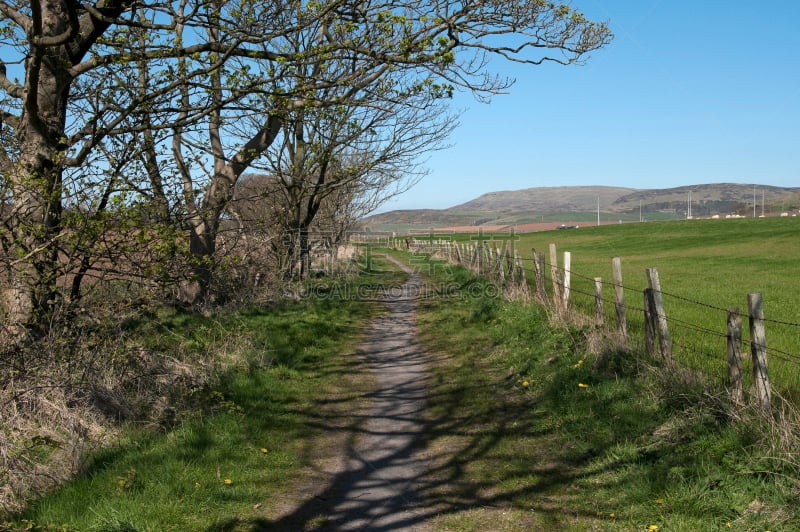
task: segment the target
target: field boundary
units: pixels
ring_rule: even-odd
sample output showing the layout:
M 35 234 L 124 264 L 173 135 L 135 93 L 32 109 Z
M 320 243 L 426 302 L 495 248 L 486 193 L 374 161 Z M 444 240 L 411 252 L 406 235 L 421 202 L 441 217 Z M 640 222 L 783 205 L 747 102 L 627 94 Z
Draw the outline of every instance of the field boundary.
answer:
M 557 319 L 569 319 L 601 329 L 614 336 L 623 349 L 637 349 L 663 358 L 669 363 L 703 371 L 712 381 L 723 382 L 733 403 L 743 406 L 750 403 L 770 410 L 775 392 L 791 398 L 800 393 L 800 384 L 796 376 L 800 367 L 800 354 L 773 346 L 768 348 L 767 333 L 779 328 L 795 337 L 800 336 L 800 323 L 765 316 L 762 293 L 746 293 L 746 309 L 726 308 L 686 296 L 661 290 L 658 272 L 655 267 L 647 269 L 648 286 L 643 291 L 632 288 L 623 281 L 621 257 L 612 257 L 612 281 L 582 275 L 571 267 L 571 252 L 563 252 L 561 261 L 555 244 L 549 244 L 548 254 L 532 248 L 530 257 L 523 257 L 514 239 L 482 239 L 460 242 L 445 238 L 386 239 L 389 247 L 433 256 L 455 265 L 461 265 L 490 280 L 514 296 L 529 298 L 546 307 Z M 719 316 L 720 329 L 716 329 L 675 317 L 672 312 L 679 306 L 692 306 Z M 595 287 L 593 291 L 577 288 L 571 283 L 575 278 Z M 747 317 L 747 327 L 742 326 L 742 319 Z M 770 378 L 770 363 L 775 370 Z

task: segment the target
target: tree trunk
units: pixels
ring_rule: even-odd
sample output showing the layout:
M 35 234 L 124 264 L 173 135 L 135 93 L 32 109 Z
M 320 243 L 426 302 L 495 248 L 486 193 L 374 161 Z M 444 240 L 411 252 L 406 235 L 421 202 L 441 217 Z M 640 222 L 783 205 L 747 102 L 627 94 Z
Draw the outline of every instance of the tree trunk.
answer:
M 300 236 L 299 246 L 300 256 L 299 265 L 300 269 L 299 274 L 300 279 L 306 279 L 309 277 L 311 264 L 310 255 L 309 231 L 307 225 L 300 228 L 299 238 Z
M 57 280 L 58 272 L 58 236 L 61 229 L 62 194 L 62 167 L 59 161 L 64 153 L 66 110 L 72 79 L 67 69 L 72 64 L 64 46 L 39 47 L 32 43 L 26 66 L 26 96 L 16 133 L 19 144 L 19 158 L 9 175 L 13 201 L 9 227 L 13 240 L 9 259 L 3 266 L 4 285 L 2 301 L 10 333 L 18 339 L 28 331 L 35 333 L 47 324 L 58 300 Z M 41 5 L 43 26 L 49 34 L 57 35 L 66 29 L 68 18 L 62 11 L 66 8 L 57 3 Z
M 190 277 L 181 282 L 179 288 L 179 298 L 181 302 L 191 305 L 196 305 L 205 301 L 209 295 L 210 287 L 214 272 L 214 257 L 216 249 L 217 228 L 212 224 L 195 220 L 189 232 L 189 247 Z
M 16 338 L 26 331 L 39 329 L 47 323 L 59 299 L 59 294 L 56 282 L 58 275 L 58 235 L 60 228 L 60 171 L 53 169 L 39 171 L 31 169 L 27 179 L 14 178 L 15 206 L 11 222 L 11 231 L 14 239 L 11 256 L 4 266 L 6 279 L 3 291 L 3 305 L 10 330 Z M 51 189 L 49 194 L 41 193 L 42 189 Z M 24 175 L 24 166 L 16 173 Z M 30 190 L 19 193 L 22 187 Z
M 309 227 L 302 224 L 292 224 L 288 230 L 285 240 L 285 253 L 287 260 L 285 270 L 285 276 L 289 279 L 296 279 L 300 280 L 308 278 L 310 271 L 311 262 L 310 253 Z

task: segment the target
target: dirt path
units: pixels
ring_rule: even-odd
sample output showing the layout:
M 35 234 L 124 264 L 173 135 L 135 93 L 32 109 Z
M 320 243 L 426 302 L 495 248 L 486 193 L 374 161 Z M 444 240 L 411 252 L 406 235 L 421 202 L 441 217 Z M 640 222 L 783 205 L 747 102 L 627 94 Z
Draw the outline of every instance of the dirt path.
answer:
M 419 498 L 428 466 L 422 445 L 425 426 L 424 413 L 427 386 L 426 356 L 416 339 L 414 324 L 415 300 L 420 288 L 420 277 L 400 263 L 389 258 L 411 275 L 400 291 L 385 301 L 389 312 L 371 324 L 360 353 L 373 372 L 376 386 L 369 395 L 369 406 L 357 424 L 357 430 L 348 440 L 345 459 L 327 471 L 328 485 L 322 492 L 308 493 L 306 500 L 273 523 L 272 529 L 291 530 L 359 530 L 382 531 L 409 530 L 422 531 L 431 530 L 425 523 L 434 511 Z

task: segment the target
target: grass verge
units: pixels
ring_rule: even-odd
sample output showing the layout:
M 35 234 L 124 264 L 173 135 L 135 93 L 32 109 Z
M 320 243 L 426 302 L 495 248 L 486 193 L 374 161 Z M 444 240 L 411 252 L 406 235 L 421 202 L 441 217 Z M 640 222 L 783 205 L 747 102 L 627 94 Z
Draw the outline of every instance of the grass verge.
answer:
M 364 322 L 381 310 L 378 305 L 364 301 L 377 287 L 399 282 L 403 276 L 381 269 L 380 259 L 375 259 L 373 270 L 348 281 L 319 280 L 307 291 L 313 296 L 275 306 L 209 316 L 171 312 L 128 324 L 127 339 L 148 352 L 175 358 L 179 353 L 188 368 L 190 360 L 202 360 L 214 365 L 214 374 L 200 386 L 190 377 L 172 387 L 156 420 L 131 419 L 124 423 L 114 444 L 90 455 L 77 477 L 29 505 L 25 511 L 6 518 L 0 529 L 142 531 L 187 530 L 252 530 L 268 526 L 267 515 L 280 511 L 281 494 L 291 489 L 300 477 L 312 475 L 307 465 L 337 451 L 320 437 L 330 428 L 330 422 L 359 400 L 358 390 L 369 388 L 369 378 L 357 357 L 350 356 L 360 339 Z M 344 397 L 343 401 L 328 401 L 332 396 Z
M 797 423 L 793 413 L 777 422 L 750 411 L 736 411 L 728 405 L 723 392 L 696 373 L 662 365 L 661 361 L 617 349 L 597 339 L 592 328 L 556 327 L 542 308 L 493 297 L 494 292 L 469 289 L 469 296 L 428 300 L 420 305 L 418 320 L 421 337 L 436 359 L 432 369 L 436 388 L 431 394 L 431 456 L 438 457 L 436 466 L 442 487 L 437 494 L 450 507 L 434 522 L 437 530 L 799 530 L 798 499 Z M 462 269 L 443 266 L 427 269 L 436 272 L 430 283 L 477 283 Z

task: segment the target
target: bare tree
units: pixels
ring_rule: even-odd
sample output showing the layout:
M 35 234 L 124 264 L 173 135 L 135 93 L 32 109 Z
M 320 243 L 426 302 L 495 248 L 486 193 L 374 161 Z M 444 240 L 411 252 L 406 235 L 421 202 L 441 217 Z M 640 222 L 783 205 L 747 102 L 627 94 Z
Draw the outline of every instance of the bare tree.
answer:
M 413 185 L 422 174 L 422 155 L 443 148 L 445 139 L 455 125 L 454 117 L 449 114 L 443 102 L 425 91 L 401 99 L 345 104 L 324 108 L 312 108 L 291 113 L 286 119 L 282 141 L 273 145 L 259 168 L 275 177 L 270 193 L 278 196 L 283 207 L 280 224 L 284 237 L 287 274 L 301 278 L 307 275 L 310 266 L 309 232 L 320 210 L 327 202 L 328 214 L 338 213 L 344 215 L 359 203 L 362 208 L 369 204 L 373 209 L 390 196 Z M 334 100 L 329 91 L 325 98 Z
M 95 5 L 74 0 L 34 1 L 29 3 L 11 0 L 0 2 L 0 40 L 0 126 L 3 130 L 0 163 L 10 194 L 10 213 L 4 220 L 3 244 L 9 253 L 3 264 L 2 283 L 3 306 L 12 331 L 18 337 L 29 328 L 35 329 L 43 324 L 60 298 L 57 283 L 60 267 L 60 244 L 65 238 L 63 211 L 69 190 L 77 187 L 66 178 L 82 179 L 81 172 L 67 173 L 68 168 L 89 169 L 97 147 L 142 109 L 158 103 L 163 95 L 173 90 L 172 86 L 191 79 L 191 72 L 180 80 L 165 73 L 145 97 L 120 98 L 128 81 L 125 66 L 137 60 L 150 62 L 153 67 L 164 62 L 166 57 L 189 53 L 188 47 L 178 49 L 164 48 L 164 37 L 175 27 L 154 23 L 147 24 L 153 35 L 138 58 L 126 54 L 118 44 L 127 40 L 127 31 L 141 26 L 140 10 L 159 13 L 172 11 L 170 3 L 105 0 Z M 80 79 L 101 68 L 113 75 L 95 79 L 93 84 L 81 84 Z M 116 161 L 101 162 L 108 168 L 115 166 Z M 144 19 L 154 21 L 159 17 L 154 14 Z
M 487 55 L 496 55 L 522 63 L 537 64 L 545 61 L 574 62 L 609 39 L 606 26 L 593 24 L 566 7 L 540 3 L 523 6 L 506 2 L 488 5 L 481 2 L 442 4 L 393 3 L 391 8 L 380 2 L 361 2 L 356 5 L 301 6 L 291 19 L 299 21 L 293 31 L 277 35 L 269 45 L 288 54 L 259 62 L 258 71 L 269 75 L 259 80 L 262 91 L 252 91 L 232 105 L 238 120 L 224 122 L 220 97 L 213 96 L 220 111 L 210 123 L 208 143 L 193 137 L 186 145 L 210 147 L 206 173 L 210 176 L 200 205 L 193 207 L 192 197 L 186 200 L 191 212 L 193 251 L 203 269 L 196 276 L 195 290 L 185 293 L 190 301 L 201 297 L 210 278 L 219 220 L 237 180 L 247 168 L 260 169 L 276 177 L 287 208 L 285 226 L 289 256 L 297 249 L 302 271 L 308 270 L 308 229 L 323 199 L 334 190 L 359 180 L 363 189 L 355 196 L 379 205 L 377 190 L 389 191 L 391 182 L 400 182 L 402 173 L 388 171 L 392 158 L 409 173 L 416 167 L 402 152 L 418 154 L 439 147 L 445 127 L 430 121 L 434 102 L 448 98 L 457 88 L 465 88 L 484 98 L 510 87 L 510 80 L 492 76 L 485 70 Z M 194 189 L 196 173 L 182 165 L 186 189 Z M 380 141 L 375 133 L 384 126 L 368 124 L 387 120 L 388 115 L 395 118 L 394 126 L 385 126 Z M 222 94 L 222 87 L 211 78 L 212 95 Z M 240 139 L 226 151 L 221 139 Z M 391 141 L 384 135 L 393 130 Z
M 165 129 L 189 127 L 209 112 L 208 102 L 192 101 L 189 108 L 179 108 L 175 96 L 185 87 L 198 85 L 231 57 L 231 49 L 246 52 L 246 35 L 224 41 L 202 38 L 210 34 L 209 25 L 223 24 L 213 16 L 216 5 L 188 0 L 176 2 L 102 1 L 94 5 L 75 0 L 33 1 L 4 0 L 0 4 L 0 169 L 8 191 L 4 230 L 0 235 L 6 254 L 2 266 L 2 304 L 8 322 L 17 337 L 43 324 L 62 298 L 56 282 L 65 270 L 63 263 L 65 237 L 72 233 L 65 228 L 63 212 L 73 190 L 94 190 L 101 200 L 95 206 L 106 207 L 111 196 L 120 197 L 119 183 L 131 183 L 132 166 L 140 159 L 150 178 L 147 188 L 156 210 L 164 214 L 169 211 L 153 169 L 153 158 L 148 156 L 160 147 Z M 189 37 L 183 42 L 175 41 L 175 32 L 183 27 Z M 197 58 L 190 64 L 180 62 L 185 57 Z M 126 161 L 122 166 L 119 147 Z M 122 201 L 139 201 L 127 196 Z
M 400 97 L 419 91 L 443 98 L 460 87 L 485 96 L 506 90 L 511 81 L 493 76 L 486 69 L 487 57 L 496 56 L 531 66 L 546 61 L 576 63 L 611 38 L 606 25 L 592 23 L 566 6 L 544 2 L 490 1 L 401 2 L 339 1 L 307 3 L 276 0 L 269 3 L 183 0 L 162 3 L 131 0 L 102 0 L 94 5 L 73 0 L 0 0 L 0 168 L 9 191 L 3 243 L 6 254 L 2 272 L 3 304 L 8 322 L 18 334 L 44 324 L 58 300 L 59 247 L 64 238 L 63 213 L 67 178 L 82 175 L 64 173 L 69 168 L 84 170 L 91 159 L 111 170 L 116 165 L 97 149 L 115 135 L 150 151 L 129 160 L 142 162 L 151 197 L 164 196 L 158 188 L 170 189 L 163 174 L 170 167 L 181 180 L 192 249 L 202 258 L 213 254 L 218 223 L 236 180 L 270 146 L 292 114 L 301 110 Z M 228 137 L 238 119 L 253 112 L 251 94 L 269 105 L 259 110 L 258 127 L 239 137 Z M 152 157 L 165 147 L 168 130 L 176 147 L 170 164 Z M 212 142 L 199 141 L 197 124 L 203 124 Z M 105 181 L 126 173 L 127 167 L 105 173 Z M 159 212 L 178 212 L 162 203 Z M 322 94 L 333 94 L 333 101 L 320 98 Z
M 11 193 L 10 214 L 7 218 L 4 247 L 10 252 L 3 271 L 3 303 L 14 330 L 36 322 L 55 296 L 57 249 L 55 242 L 61 229 L 62 201 L 62 175 L 69 146 L 67 128 L 70 87 L 76 75 L 74 69 L 109 26 L 111 21 L 123 13 L 127 4 L 111 0 L 98 9 L 87 10 L 77 2 L 0 3 L 2 16 L 3 55 L 0 61 L 0 86 L 3 91 L 4 108 L 0 112 L 3 126 L 16 142 L 12 149 L 6 144 L 0 152 L 0 162 Z M 16 67 L 22 74 L 21 80 L 8 76 L 8 66 Z

